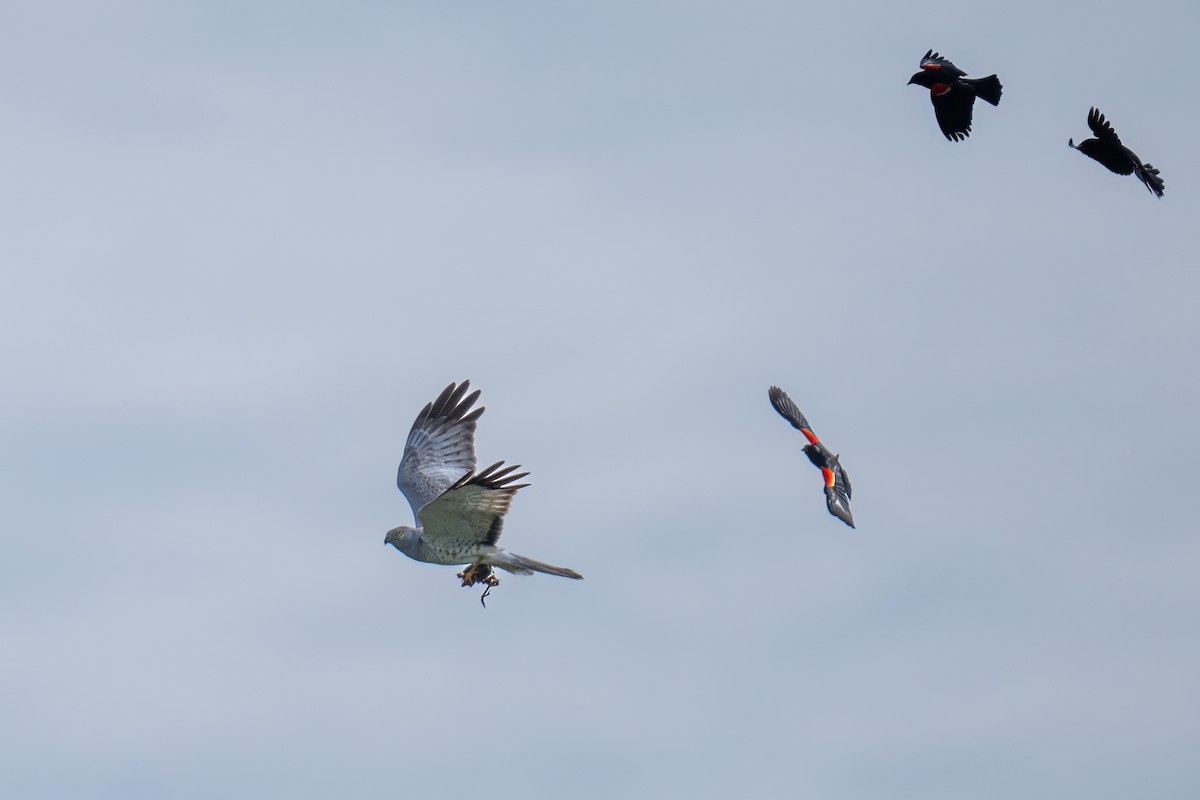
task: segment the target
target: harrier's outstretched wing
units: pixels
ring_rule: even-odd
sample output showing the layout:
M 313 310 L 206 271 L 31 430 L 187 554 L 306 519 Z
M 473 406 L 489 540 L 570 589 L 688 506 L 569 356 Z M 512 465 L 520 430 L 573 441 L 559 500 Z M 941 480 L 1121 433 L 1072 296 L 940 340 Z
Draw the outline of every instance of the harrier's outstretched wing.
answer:
M 470 410 L 480 393 L 478 389 L 468 396 L 469 380 L 460 384 L 450 383 L 435 401 L 426 405 L 413 423 L 397 473 L 397 485 L 412 506 L 415 517 L 425 507 L 472 472 L 475 467 L 474 435 L 478 418 L 484 411 L 483 407 Z
M 502 529 L 503 519 L 517 490 L 529 485 L 512 483 L 530 474 L 526 472 L 512 474 L 520 465 L 511 465 L 502 469 L 504 462 L 500 461 L 477 473 L 468 473 L 421 509 L 418 516 L 425 537 L 430 543 L 451 542 L 496 544 Z

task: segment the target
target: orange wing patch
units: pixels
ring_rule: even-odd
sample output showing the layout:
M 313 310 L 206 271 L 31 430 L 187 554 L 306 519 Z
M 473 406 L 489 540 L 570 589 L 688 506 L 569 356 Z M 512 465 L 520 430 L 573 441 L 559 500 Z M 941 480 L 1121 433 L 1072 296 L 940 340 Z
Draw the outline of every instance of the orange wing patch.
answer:
M 826 487 L 830 487 L 834 486 L 835 478 L 833 471 L 825 467 L 820 468 L 824 478 Z
M 810 443 L 810 444 L 814 444 L 819 441 L 818 437 L 810 430 L 806 428 L 801 428 L 800 430 Z
M 931 94 L 935 96 L 941 96 L 951 92 L 951 87 L 946 84 L 937 83 L 931 86 Z

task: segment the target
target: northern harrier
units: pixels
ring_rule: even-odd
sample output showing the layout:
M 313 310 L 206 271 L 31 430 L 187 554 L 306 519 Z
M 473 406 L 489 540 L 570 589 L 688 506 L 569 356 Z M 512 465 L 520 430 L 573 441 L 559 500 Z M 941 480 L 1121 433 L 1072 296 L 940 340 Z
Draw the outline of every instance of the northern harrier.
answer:
M 426 405 L 412 425 L 398 470 L 397 485 L 411 504 L 418 527 L 400 526 L 389 531 L 384 540 L 412 559 L 428 563 L 451 565 L 469 564 L 458 576 L 465 587 L 484 582 L 490 588 L 499 584 L 492 567 L 519 574 L 546 573 L 576 579 L 583 577 L 571 569 L 554 566 L 508 552 L 496 545 L 505 515 L 517 490 L 530 484 L 513 483 L 529 473 L 512 474 L 520 465 L 503 466 L 503 460 L 477 472 L 474 439 L 477 420 L 485 408 L 471 409 L 481 391 L 468 394 L 469 380 L 458 385 L 450 383 L 435 401 Z
M 999 104 L 1003 87 L 995 74 L 982 78 L 965 78 L 966 73 L 930 49 L 921 60 L 920 70 L 910 78 L 909 84 L 916 84 L 930 89 L 930 97 L 939 127 L 948 140 L 959 141 L 968 137 L 971 130 L 974 100 L 977 96 L 994 106 Z
M 806 437 L 809 443 L 803 449 L 811 463 L 819 468 L 824 479 L 827 508 L 830 513 L 851 527 L 855 528 L 849 505 L 852 492 L 849 476 L 840 465 L 839 456 L 828 449 L 813 432 L 806 418 L 789 396 L 780 387 L 772 386 L 769 390 L 769 398 L 775 410 Z
M 1153 194 L 1160 198 L 1164 195 L 1165 182 L 1159 175 L 1159 170 L 1148 163 L 1144 164 L 1134 152 L 1124 145 L 1110 124 L 1098 109 L 1093 107 L 1088 114 L 1088 124 L 1095 137 L 1082 141 L 1077 147 L 1070 138 L 1069 145 L 1095 160 L 1116 174 L 1124 175 L 1135 174 Z

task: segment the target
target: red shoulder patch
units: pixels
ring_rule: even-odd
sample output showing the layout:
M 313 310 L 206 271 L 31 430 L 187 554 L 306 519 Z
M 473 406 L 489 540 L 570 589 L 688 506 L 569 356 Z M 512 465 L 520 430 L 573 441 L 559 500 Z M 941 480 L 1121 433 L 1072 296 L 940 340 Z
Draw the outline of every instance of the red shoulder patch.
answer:
M 931 86 L 931 94 L 935 96 L 941 96 L 950 92 L 951 88 L 949 84 L 936 83 Z

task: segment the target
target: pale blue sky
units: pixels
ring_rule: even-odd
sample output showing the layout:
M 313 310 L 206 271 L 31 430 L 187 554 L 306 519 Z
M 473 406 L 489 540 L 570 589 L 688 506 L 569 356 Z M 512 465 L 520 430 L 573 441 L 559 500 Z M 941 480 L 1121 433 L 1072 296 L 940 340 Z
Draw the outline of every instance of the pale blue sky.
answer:
M 0 794 L 15 797 L 551 797 L 1062 798 L 1185 797 L 1200 790 L 1197 471 L 1197 116 L 1192 75 L 1199 16 L 1191 3 L 961 4 L 952 13 L 895 4 L 495 3 L 116 3 L 6 7 L 4 18 L 1 350 L 7 374 L 0 454 L 5 559 L 0 567 Z M 507 520 L 504 543 L 514 551 L 581 570 L 585 582 L 507 576 L 484 610 L 448 569 L 412 562 L 382 543 L 385 531 L 412 518 L 393 476 L 412 417 L 450 381 L 466 378 L 483 391 L 478 456 L 522 463 L 533 473 Z M 976 77 L 997 72 L 1006 88 L 1000 108 L 979 104 L 968 142 L 944 141 L 924 91 L 904 84 L 931 47 Z M 772 382 L 789 391 L 854 477 L 856 532 L 829 517 L 802 442 L 766 401 Z M 1094 104 L 1167 182 L 1163 201 L 1069 149 Z

